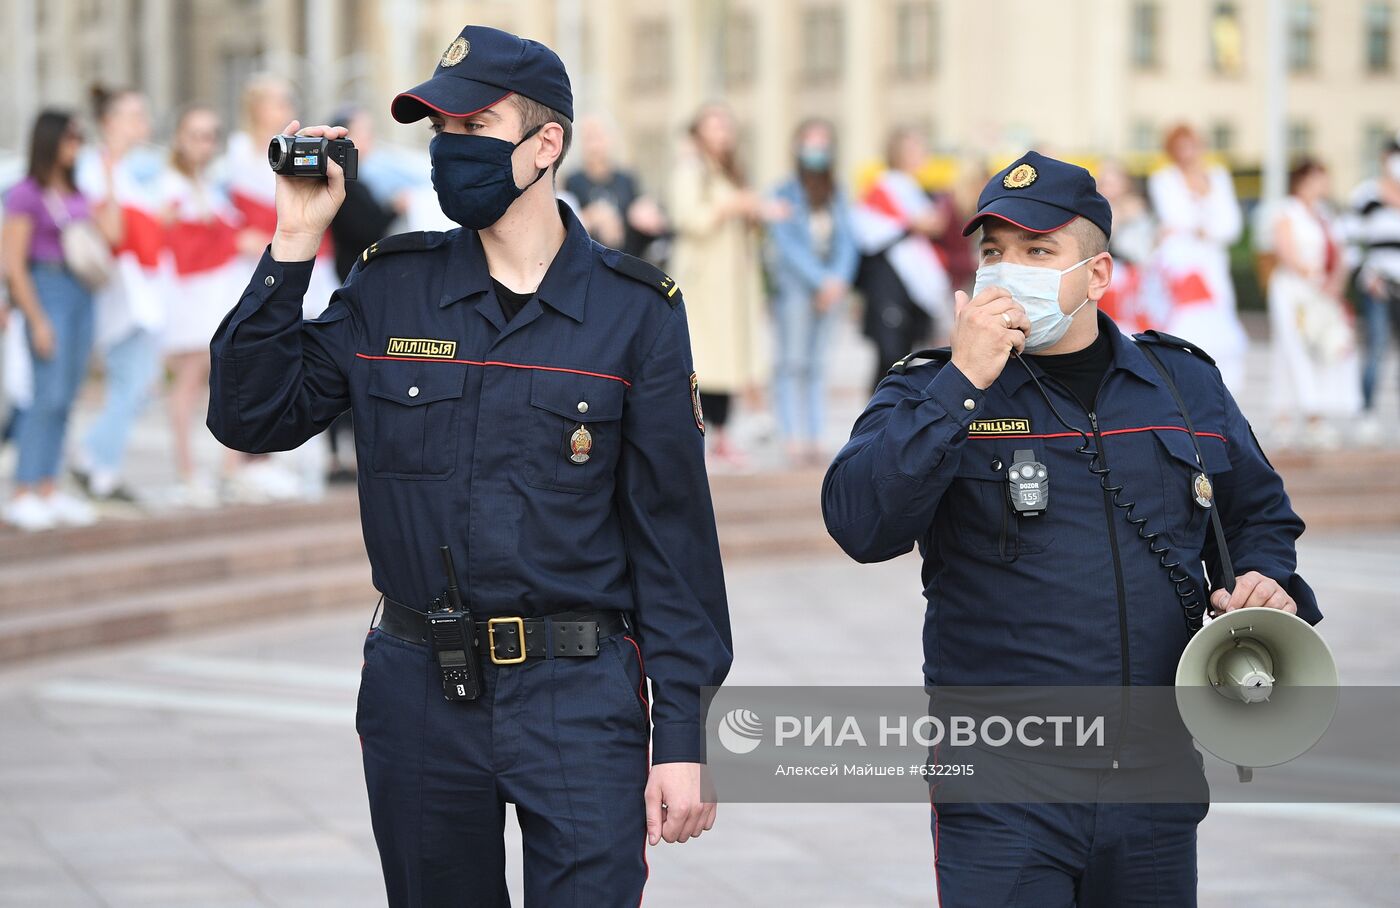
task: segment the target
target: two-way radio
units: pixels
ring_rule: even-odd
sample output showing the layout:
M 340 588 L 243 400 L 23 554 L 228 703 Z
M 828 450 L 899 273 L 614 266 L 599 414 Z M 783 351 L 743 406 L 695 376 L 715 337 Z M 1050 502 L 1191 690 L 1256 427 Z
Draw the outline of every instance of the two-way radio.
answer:
M 440 668 L 444 696 L 448 701 L 475 700 L 482 694 L 482 680 L 473 636 L 474 624 L 470 611 L 464 604 L 460 592 L 450 548 L 445 545 L 440 548 L 447 580 L 447 586 L 443 595 L 435 600 L 426 617 L 429 628 L 434 653 Z

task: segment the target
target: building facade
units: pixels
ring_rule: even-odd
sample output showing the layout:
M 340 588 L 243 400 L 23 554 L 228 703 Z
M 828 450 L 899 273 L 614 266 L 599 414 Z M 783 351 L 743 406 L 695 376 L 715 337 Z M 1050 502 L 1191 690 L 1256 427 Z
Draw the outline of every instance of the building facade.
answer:
M 21 152 L 32 116 L 42 104 L 84 105 L 90 83 L 137 86 L 151 96 L 160 128 L 183 102 L 207 101 L 236 123 L 239 86 L 248 74 L 265 68 L 289 76 L 298 88 L 304 119 L 320 120 L 346 100 L 366 104 L 383 118 L 381 137 L 417 144 L 428 137 L 390 124 L 386 105 L 393 92 L 426 77 L 458 28 L 468 22 L 498 26 L 540 39 L 559 50 L 573 74 L 578 112 L 604 114 L 619 126 L 627 153 L 652 185 L 662 184 L 689 115 L 705 100 L 723 98 L 739 117 L 748 168 L 762 184 L 776 179 L 790 166 L 792 127 L 805 116 L 829 117 L 841 130 L 840 163 L 847 174 L 880 157 L 890 128 L 912 124 L 944 155 L 996 165 L 1032 145 L 1081 160 L 1109 154 L 1148 167 L 1166 129 L 1178 122 L 1191 122 L 1238 171 L 1259 167 L 1266 148 L 1267 3 L 1286 7 L 1287 139 L 1290 153 L 1312 153 L 1331 165 L 1339 189 L 1374 171 L 1380 145 L 1400 127 L 1399 0 L 896 0 L 6 0 L 4 30 L 21 38 L 0 63 L 12 91 L 0 100 L 0 149 Z

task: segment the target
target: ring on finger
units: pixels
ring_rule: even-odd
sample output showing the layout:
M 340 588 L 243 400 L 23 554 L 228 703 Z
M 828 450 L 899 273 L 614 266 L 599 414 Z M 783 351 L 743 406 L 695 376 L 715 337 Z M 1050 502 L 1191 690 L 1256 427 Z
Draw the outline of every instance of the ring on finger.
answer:
M 1009 328 L 1012 324 L 1012 318 L 1009 312 L 1003 312 L 1001 313 L 1005 326 Z

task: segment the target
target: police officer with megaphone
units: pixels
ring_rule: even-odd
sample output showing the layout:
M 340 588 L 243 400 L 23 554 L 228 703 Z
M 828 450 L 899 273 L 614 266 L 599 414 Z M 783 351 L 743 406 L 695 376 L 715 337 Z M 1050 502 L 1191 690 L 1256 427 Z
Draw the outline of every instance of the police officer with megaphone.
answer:
M 978 278 L 972 296 L 959 291 L 950 347 L 913 354 L 891 367 L 826 475 L 822 502 L 828 531 L 849 555 L 862 563 L 888 560 L 917 547 L 924 561 L 926 685 L 1045 686 L 1170 686 L 1179 660 L 1209 607 L 1224 614 L 1259 607 L 1297 615 L 1309 624 L 1322 619 L 1313 592 L 1296 572 L 1296 540 L 1305 527 L 1210 357 L 1195 343 L 1152 331 L 1129 339 L 1096 306 L 1112 281 L 1111 209 L 1087 170 L 1031 151 L 991 178 L 964 233 L 981 229 Z M 1050 906 L 1195 905 L 1197 826 L 1208 808 L 1202 796 L 1197 803 L 941 803 L 934 790 L 932 824 L 941 904 Z M 1094 773 L 1103 781 L 1122 771 L 1150 769 L 1162 756 L 1112 736 Z

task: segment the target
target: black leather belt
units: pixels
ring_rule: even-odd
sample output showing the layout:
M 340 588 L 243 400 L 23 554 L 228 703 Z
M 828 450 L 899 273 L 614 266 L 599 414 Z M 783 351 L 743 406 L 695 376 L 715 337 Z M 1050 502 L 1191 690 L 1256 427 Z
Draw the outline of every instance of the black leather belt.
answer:
M 616 610 L 582 610 L 557 613 L 537 618 L 511 617 L 495 617 L 474 622 L 473 645 L 477 652 L 497 664 L 509 664 L 535 658 L 584 657 L 597 656 L 599 638 L 630 630 L 626 617 Z M 386 597 L 377 629 L 405 641 L 428 645 L 429 635 L 424 612 Z

